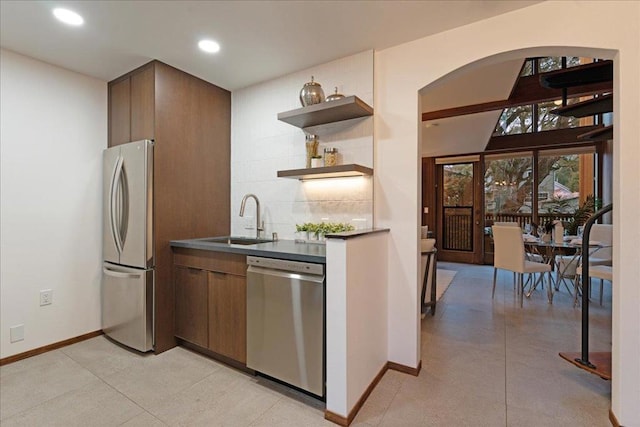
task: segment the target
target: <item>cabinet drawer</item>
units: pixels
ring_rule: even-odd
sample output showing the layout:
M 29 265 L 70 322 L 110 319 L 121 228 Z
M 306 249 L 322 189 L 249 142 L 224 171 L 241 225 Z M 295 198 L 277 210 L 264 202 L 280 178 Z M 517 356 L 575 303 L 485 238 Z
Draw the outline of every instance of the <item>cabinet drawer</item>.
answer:
M 231 274 L 241 276 L 246 276 L 246 255 L 235 254 L 219 252 L 181 248 L 173 248 L 174 256 L 174 264 L 178 265 Z

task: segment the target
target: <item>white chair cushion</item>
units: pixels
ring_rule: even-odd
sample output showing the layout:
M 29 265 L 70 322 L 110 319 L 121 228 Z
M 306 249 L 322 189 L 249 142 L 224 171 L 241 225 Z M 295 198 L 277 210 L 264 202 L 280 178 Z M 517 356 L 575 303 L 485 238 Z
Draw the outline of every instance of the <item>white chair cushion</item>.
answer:
M 543 263 L 533 262 L 529 261 L 525 261 L 524 269 L 524 273 L 532 273 L 547 272 L 551 271 L 551 267 L 549 264 Z
M 612 267 L 603 265 L 599 265 L 595 266 L 589 266 L 589 276 L 593 278 L 597 278 L 612 281 Z
M 433 251 L 436 241 L 436 239 L 435 239 L 429 238 L 431 239 L 421 239 L 421 252 L 429 252 Z

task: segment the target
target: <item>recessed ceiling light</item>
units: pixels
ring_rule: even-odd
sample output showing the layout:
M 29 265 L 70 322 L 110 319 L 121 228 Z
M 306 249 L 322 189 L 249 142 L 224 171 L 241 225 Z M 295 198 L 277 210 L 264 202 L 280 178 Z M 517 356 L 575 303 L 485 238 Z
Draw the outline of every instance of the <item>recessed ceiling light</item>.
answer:
M 210 53 L 217 53 L 220 49 L 220 45 L 216 42 L 212 40 L 208 40 L 204 39 L 206 40 L 200 40 L 198 44 L 199 48 L 205 52 Z
M 77 13 L 67 9 L 57 8 L 53 10 L 54 16 L 63 23 L 74 26 L 79 26 L 84 23 L 84 19 Z

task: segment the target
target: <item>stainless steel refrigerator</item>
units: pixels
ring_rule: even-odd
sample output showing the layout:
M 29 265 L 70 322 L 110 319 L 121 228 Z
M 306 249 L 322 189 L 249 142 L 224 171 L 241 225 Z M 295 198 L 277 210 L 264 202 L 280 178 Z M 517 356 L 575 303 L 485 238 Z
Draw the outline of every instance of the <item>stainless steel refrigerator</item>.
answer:
M 154 143 L 150 140 L 143 140 L 117 146 L 104 150 L 103 189 L 103 255 L 104 259 L 102 281 L 102 327 L 105 334 L 111 338 L 133 349 L 144 352 L 152 350 L 154 345 L 154 277 L 153 200 L 153 154 Z

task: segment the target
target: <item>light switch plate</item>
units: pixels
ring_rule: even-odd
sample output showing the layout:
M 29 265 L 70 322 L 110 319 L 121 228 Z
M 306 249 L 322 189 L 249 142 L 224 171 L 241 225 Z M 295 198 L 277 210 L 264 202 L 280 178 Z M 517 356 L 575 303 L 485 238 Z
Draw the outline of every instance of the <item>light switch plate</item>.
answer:
M 14 326 L 10 327 L 10 342 L 12 343 L 22 341 L 24 340 L 24 324 Z
M 53 292 L 53 290 L 49 289 L 45 290 L 41 290 L 40 293 L 40 306 L 48 305 L 52 304 Z

